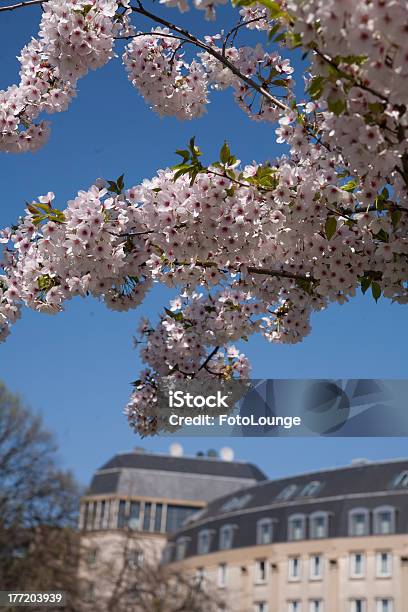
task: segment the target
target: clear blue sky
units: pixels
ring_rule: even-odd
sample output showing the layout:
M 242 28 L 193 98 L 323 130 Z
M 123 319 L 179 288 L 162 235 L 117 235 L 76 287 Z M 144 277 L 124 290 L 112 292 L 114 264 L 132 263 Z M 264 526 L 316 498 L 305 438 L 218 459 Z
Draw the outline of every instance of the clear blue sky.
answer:
M 174 151 L 194 135 L 209 159 L 215 158 L 224 139 L 228 140 L 233 150 L 244 162 L 274 157 L 280 151 L 274 143 L 274 127 L 252 123 L 233 103 L 230 92 L 214 94 L 206 116 L 198 121 L 181 123 L 171 119 L 160 119 L 150 111 L 128 81 L 119 58 L 80 82 L 78 96 L 66 113 L 52 116 L 52 136 L 47 146 L 38 153 L 18 156 L 0 154 L 1 203 L 0 208 L 0 226 L 12 224 L 23 210 L 25 201 L 52 190 L 60 207 L 80 189 L 86 188 L 98 177 L 115 178 L 124 172 L 128 182 L 133 184 L 154 174 L 156 169 L 174 163 Z M 93 470 L 115 453 L 141 444 L 151 450 L 165 451 L 171 441 L 168 437 L 140 441 L 129 429 L 122 412 L 130 391 L 130 381 L 135 379 L 140 369 L 138 354 L 132 347 L 132 338 L 140 315 L 154 316 L 167 299 L 165 292 L 157 287 L 139 310 L 125 314 L 111 313 L 95 300 L 77 300 L 69 303 L 66 312 L 56 317 L 25 311 L 5 345 L 0 345 L 0 378 L 28 404 L 43 414 L 46 426 L 57 434 L 63 465 L 73 469 L 80 481 L 86 483 Z M 312 334 L 299 346 L 273 346 L 258 338 L 244 346 L 253 364 L 255 377 L 298 378 L 350 377 L 406 378 L 408 373 L 406 350 L 408 340 L 407 309 L 381 301 L 377 304 L 361 296 L 348 305 L 332 308 L 314 317 Z M 407 439 L 334 439 L 214 440 L 193 438 L 181 440 L 187 452 L 227 445 L 233 446 L 238 457 L 256 462 L 271 476 L 345 463 L 355 456 L 381 458 L 408 455 Z M 0 89 L 17 80 L 18 63 L 15 58 L 24 44 L 36 33 L 40 12 L 37 7 L 0 15 Z M 193 13 L 180 19 L 196 32 L 203 33 L 201 14 Z M 170 11 L 170 19 L 179 19 L 178 13 Z M 210 24 L 209 29 L 214 33 L 218 26 Z M 222 13 L 225 19 L 229 13 L 226 8 Z

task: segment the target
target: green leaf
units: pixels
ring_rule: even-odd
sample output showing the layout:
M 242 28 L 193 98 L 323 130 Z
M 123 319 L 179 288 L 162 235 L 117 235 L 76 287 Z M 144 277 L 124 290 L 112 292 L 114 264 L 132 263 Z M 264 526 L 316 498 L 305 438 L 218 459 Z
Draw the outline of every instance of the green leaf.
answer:
M 343 114 L 346 109 L 346 103 L 344 99 L 340 98 L 329 98 L 328 101 L 328 107 L 329 111 L 334 113 L 337 116 Z
M 358 183 L 355 179 L 349 181 L 343 185 L 341 187 L 342 190 L 348 192 L 353 192 L 356 187 L 357 187 Z
M 376 302 L 378 302 L 378 300 L 381 296 L 382 292 L 380 285 L 376 282 L 373 282 L 371 287 L 372 289 L 372 295 Z
M 230 160 L 231 154 L 229 146 L 225 141 L 220 152 L 220 159 L 223 164 L 228 164 L 229 160 Z
M 274 19 L 285 15 L 285 14 L 282 10 L 282 9 L 278 2 L 276 2 L 273 0 L 259 0 L 259 3 L 266 7 L 267 8 L 269 12 L 270 18 Z
M 336 232 L 337 228 L 337 219 L 334 217 L 328 217 L 325 224 L 325 234 L 327 239 L 329 240 L 333 237 Z
M 402 215 L 402 211 L 400 210 L 396 210 L 391 213 L 391 218 L 394 229 L 395 228 L 398 226 L 400 220 Z
M 176 154 L 181 156 L 183 159 L 184 164 L 186 162 L 190 159 L 190 152 L 187 150 L 176 150 Z
M 368 277 L 365 276 L 360 279 L 362 293 L 365 294 L 369 287 L 370 287 L 372 278 Z
M 313 287 L 311 282 L 306 279 L 296 279 L 296 282 L 297 286 L 310 295 L 314 294 L 313 293 Z
M 183 317 L 184 319 L 182 312 L 176 313 L 167 308 L 164 309 L 167 315 L 173 319 L 180 322 L 181 321 L 183 321 Z
M 308 93 L 313 100 L 316 100 L 320 98 L 323 92 L 324 87 L 326 79 L 326 78 L 322 76 L 317 76 L 319 77 L 314 77 L 311 81 L 309 86 L 307 90 Z

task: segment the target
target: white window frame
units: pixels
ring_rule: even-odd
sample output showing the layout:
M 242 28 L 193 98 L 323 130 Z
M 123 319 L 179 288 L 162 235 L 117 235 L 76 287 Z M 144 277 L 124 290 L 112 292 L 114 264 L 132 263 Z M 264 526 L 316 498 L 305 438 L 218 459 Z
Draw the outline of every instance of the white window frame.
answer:
M 310 580 L 315 581 L 322 580 L 324 573 L 324 556 L 320 553 L 316 553 L 309 556 L 309 576 Z M 318 565 L 321 573 L 317 574 L 312 571 L 316 568 L 315 559 L 319 559 Z
M 268 580 L 268 562 L 266 558 L 260 558 L 255 560 L 255 584 L 266 584 Z M 261 569 L 262 565 L 260 564 L 264 564 L 264 568 L 263 577 L 261 575 Z
M 288 603 L 288 612 L 301 612 L 302 610 L 302 604 L 301 600 L 296 600 L 298 599 L 294 600 L 289 600 Z
M 286 501 L 293 497 L 296 492 L 297 492 L 299 488 L 297 484 L 289 484 L 281 490 L 279 494 L 276 496 L 275 501 Z
M 370 535 L 370 511 L 366 508 L 354 508 L 349 511 L 348 518 L 348 530 L 349 536 L 354 537 L 365 537 Z M 354 517 L 358 515 L 365 515 L 365 526 L 363 534 L 356 534 L 354 527 Z
M 393 488 L 397 488 L 406 489 L 408 488 L 408 470 L 405 470 L 400 473 L 397 476 L 394 480 L 393 484 Z
M 188 542 L 190 538 L 185 536 L 182 537 L 177 539 L 176 542 L 176 548 L 175 559 L 176 561 L 180 561 L 184 559 L 186 557 L 187 549 Z
M 231 524 L 226 524 L 221 527 L 219 533 L 219 549 L 222 550 L 228 550 L 232 548 L 234 539 L 234 535 L 235 525 Z M 224 540 L 225 534 L 228 534 L 229 542 L 228 540 L 229 545 L 227 546 L 224 545 Z
M 219 588 L 226 588 L 227 582 L 227 564 L 225 563 L 221 563 L 218 565 L 217 574 L 217 584 Z
M 302 577 L 302 560 L 301 556 L 297 555 L 295 555 L 288 558 L 288 581 L 294 582 L 296 581 L 300 581 Z M 291 571 L 295 566 L 294 561 L 296 560 L 297 562 L 298 572 L 299 573 L 295 574 Z
M 393 557 L 392 552 L 387 550 L 377 551 L 376 556 L 376 578 L 391 578 L 393 570 Z M 388 561 L 388 565 L 389 571 L 385 572 L 387 573 L 382 572 L 382 565 L 383 555 L 387 555 Z
M 376 535 L 390 535 L 395 534 L 396 530 L 396 509 L 392 506 L 386 505 L 375 508 L 373 512 L 373 533 Z M 381 525 L 380 518 L 381 514 L 386 513 L 390 513 L 390 531 L 383 533 L 381 530 Z
M 301 490 L 298 495 L 298 497 L 306 497 L 306 498 L 315 496 L 320 488 L 321 488 L 321 482 L 316 480 L 317 481 L 312 481 L 306 484 Z
M 268 612 L 268 606 L 267 602 L 263 601 L 259 601 L 254 603 L 254 612 Z
M 309 601 L 309 612 L 323 612 L 324 608 L 323 601 L 322 599 L 312 599 L 310 600 Z M 316 604 L 317 602 L 318 606 L 316 608 Z
M 290 515 L 288 518 L 288 541 L 301 541 L 306 539 L 306 518 L 305 514 L 299 514 Z M 302 524 L 302 533 L 300 538 L 294 538 L 293 535 L 292 522 L 300 520 Z
M 360 612 L 357 608 L 356 605 L 357 602 L 362 602 L 361 611 L 362 612 L 367 612 L 367 600 L 364 598 L 354 598 L 350 600 L 350 612 Z
M 274 520 L 271 518 L 264 517 L 266 518 L 259 519 L 257 522 L 257 544 L 260 545 L 267 545 L 272 543 L 273 541 L 273 528 Z M 269 526 L 270 540 L 269 542 L 262 542 L 262 527 L 265 525 Z
M 387 611 L 385 612 L 393 612 L 394 608 L 394 601 L 392 597 L 378 597 L 376 600 L 376 612 L 384 612 L 384 608 L 383 605 L 385 601 L 389 603 Z
M 209 554 L 209 553 L 211 549 L 211 540 L 212 530 L 208 529 L 204 529 L 204 530 L 199 531 L 197 541 L 197 551 L 198 555 Z M 208 538 L 207 541 L 208 545 L 209 546 L 205 547 L 202 546 L 203 540 L 204 537 Z
M 366 574 L 366 556 L 364 552 L 356 551 L 351 553 L 350 554 L 349 559 L 350 571 L 349 573 L 351 578 L 356 579 L 360 579 L 365 578 Z M 361 564 L 362 570 L 360 574 L 355 571 L 356 566 L 355 559 L 357 555 L 361 555 Z
M 310 514 L 309 519 L 309 534 L 311 539 L 323 539 L 328 538 L 329 534 L 329 516 L 328 512 L 321 511 L 317 511 Z M 324 518 L 324 535 L 318 535 L 313 525 L 314 521 L 320 518 Z

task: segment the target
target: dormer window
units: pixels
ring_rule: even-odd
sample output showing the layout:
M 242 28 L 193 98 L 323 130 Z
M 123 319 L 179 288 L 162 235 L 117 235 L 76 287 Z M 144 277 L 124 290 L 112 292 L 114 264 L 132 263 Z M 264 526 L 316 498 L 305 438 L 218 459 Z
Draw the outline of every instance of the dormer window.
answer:
M 299 492 L 299 497 L 311 497 L 315 496 L 320 489 L 322 484 L 318 481 L 313 481 L 304 486 L 304 488 Z
M 284 501 L 288 500 L 295 494 L 299 487 L 295 484 L 291 484 L 287 486 L 276 496 L 276 501 Z
M 314 539 L 328 538 L 328 532 L 329 518 L 327 512 L 315 512 L 310 515 L 310 538 Z
M 186 537 L 182 537 L 177 539 L 176 544 L 176 560 L 178 561 L 184 559 L 187 553 L 188 541 L 189 543 L 190 538 Z
M 219 546 L 220 550 L 226 550 L 232 548 L 235 525 L 229 524 L 221 527 L 219 535 Z
M 289 517 L 288 522 L 288 540 L 293 541 L 301 540 L 305 539 L 305 526 L 306 522 L 305 519 L 305 515 L 301 514 L 296 514 L 298 515 L 293 515 Z
M 359 509 L 354 509 L 349 512 L 349 536 L 365 536 L 369 535 L 369 513 L 367 509 L 363 508 L 357 508 Z
M 273 539 L 273 518 L 262 518 L 257 523 L 257 544 L 260 545 L 270 544 Z
M 408 488 L 408 471 L 404 471 L 402 472 L 396 476 L 392 484 L 393 488 Z
M 207 554 L 210 552 L 211 540 L 212 530 L 206 529 L 201 531 L 200 531 L 198 535 L 198 554 Z
M 384 506 L 374 509 L 374 533 L 377 535 L 386 535 L 395 533 L 396 529 L 396 522 L 395 517 L 396 515 L 395 508 L 388 506 Z

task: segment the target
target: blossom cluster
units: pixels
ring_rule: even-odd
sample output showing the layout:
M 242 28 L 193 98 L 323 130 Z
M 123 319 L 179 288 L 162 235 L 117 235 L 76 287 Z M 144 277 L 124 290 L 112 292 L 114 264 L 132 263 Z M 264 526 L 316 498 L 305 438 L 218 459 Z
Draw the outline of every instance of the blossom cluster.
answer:
M 45 121 L 35 122 L 41 113 L 50 114 L 66 110 L 75 94 L 78 78 L 85 76 L 90 69 L 96 69 L 107 63 L 113 56 L 113 46 L 115 34 L 127 27 L 126 13 L 119 23 L 114 18 L 118 5 L 117 0 L 50 0 L 44 3 L 38 38 L 33 38 L 22 50 L 19 59 L 21 66 L 19 84 L 0 92 L 0 150 L 10 152 L 35 151 L 43 145 L 49 135 L 49 126 Z

